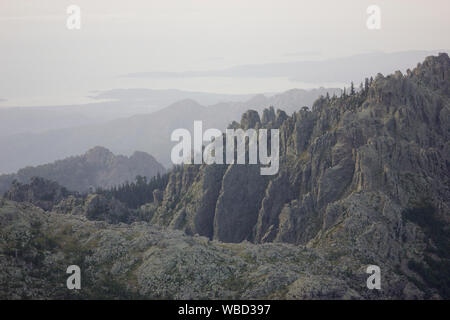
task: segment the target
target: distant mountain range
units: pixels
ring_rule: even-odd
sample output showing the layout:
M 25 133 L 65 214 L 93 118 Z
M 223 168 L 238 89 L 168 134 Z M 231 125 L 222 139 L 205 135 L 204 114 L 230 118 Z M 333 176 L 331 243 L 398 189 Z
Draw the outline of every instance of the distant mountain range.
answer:
M 414 68 L 417 62 L 432 54 L 436 54 L 439 51 L 410 50 L 412 51 L 390 52 L 392 53 L 380 52 L 373 52 L 331 59 L 260 64 L 252 64 L 235 66 L 228 69 L 200 71 L 193 70 L 184 72 L 141 72 L 129 74 L 124 76 L 138 78 L 183 78 L 206 77 L 225 77 L 244 78 L 248 77 L 257 78 L 286 78 L 292 81 L 299 81 L 309 83 L 328 83 L 332 82 L 347 83 L 356 79 L 362 79 L 378 73 L 388 74 L 400 70 L 404 72 L 409 68 Z
M 86 192 L 90 189 L 99 187 L 106 188 L 118 185 L 127 181 L 134 181 L 137 175 L 150 178 L 167 170 L 150 155 L 144 152 L 135 152 L 129 157 L 119 155 L 117 156 L 105 148 L 101 147 L 95 147 L 84 154 L 80 156 L 75 156 L 47 164 L 34 167 L 27 167 L 20 170 L 16 174 L 0 175 L 0 195 L 7 191 L 14 180 L 23 183 L 28 183 L 34 177 L 39 177 L 51 180 L 72 191 Z
M 304 106 L 311 106 L 314 100 L 322 95 L 340 93 L 341 89 L 329 89 L 322 88 L 310 90 L 295 89 L 268 97 L 260 94 L 245 102 L 225 102 L 206 107 L 192 100 L 186 100 L 180 101 L 153 113 L 141 114 L 130 117 L 113 120 L 103 123 L 98 123 L 75 127 L 49 130 L 44 132 L 24 133 L 0 137 L 0 173 L 9 173 L 14 172 L 26 166 L 43 164 L 67 157 L 82 153 L 95 146 L 103 146 L 118 154 L 130 155 L 136 150 L 141 150 L 149 153 L 166 166 L 171 166 L 170 157 L 170 150 L 173 144 L 170 140 L 171 131 L 178 128 L 192 128 L 194 120 L 204 120 L 204 128 L 209 127 L 223 129 L 234 120 L 239 120 L 242 113 L 249 109 L 260 110 L 271 105 L 280 108 L 290 113 Z
M 255 96 L 254 94 L 242 95 L 221 94 L 175 90 L 131 89 L 115 89 L 111 90 L 92 92 L 90 98 L 99 102 L 76 105 L 22 107 L 18 106 L 10 107 L 0 107 L 0 137 L 24 133 L 40 133 L 45 131 L 103 123 L 120 118 L 130 117 L 136 114 L 152 113 L 178 101 L 186 99 L 193 99 L 201 104 L 210 105 L 222 102 L 245 101 Z

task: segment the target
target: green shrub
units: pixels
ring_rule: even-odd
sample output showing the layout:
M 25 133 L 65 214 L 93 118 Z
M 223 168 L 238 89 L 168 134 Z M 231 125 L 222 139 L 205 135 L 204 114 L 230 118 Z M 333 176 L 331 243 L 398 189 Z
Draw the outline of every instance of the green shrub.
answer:
M 442 298 L 446 299 L 450 299 L 450 237 L 445 223 L 437 216 L 435 208 L 427 202 L 422 202 L 421 205 L 408 209 L 403 212 L 403 218 L 420 226 L 428 241 L 428 245 L 424 253 L 424 263 L 410 260 L 407 267 L 418 274 L 423 280 L 428 287 L 434 288 L 438 291 Z M 438 259 L 433 258 L 434 254 Z

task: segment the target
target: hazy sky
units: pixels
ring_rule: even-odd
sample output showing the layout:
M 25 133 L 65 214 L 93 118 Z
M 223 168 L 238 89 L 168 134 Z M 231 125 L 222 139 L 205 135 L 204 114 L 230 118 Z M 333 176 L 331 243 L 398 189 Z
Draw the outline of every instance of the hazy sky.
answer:
M 246 93 L 283 90 L 296 86 L 283 79 L 261 79 L 253 81 L 234 79 L 131 79 L 118 77 L 123 74 L 147 71 L 178 71 L 219 69 L 242 64 L 321 59 L 374 51 L 433 50 L 450 48 L 450 0 L 370 0 L 319 0 L 311 1 L 289 0 L 42 0 L 0 0 L 0 98 L 9 100 L 0 105 L 20 104 L 24 105 L 79 102 L 90 90 L 139 87 L 148 88 L 171 88 L 228 93 Z M 74 3 L 81 7 L 82 29 L 69 31 L 66 27 L 67 7 Z M 375 3 L 381 7 L 381 30 L 371 31 L 366 28 L 367 6 Z

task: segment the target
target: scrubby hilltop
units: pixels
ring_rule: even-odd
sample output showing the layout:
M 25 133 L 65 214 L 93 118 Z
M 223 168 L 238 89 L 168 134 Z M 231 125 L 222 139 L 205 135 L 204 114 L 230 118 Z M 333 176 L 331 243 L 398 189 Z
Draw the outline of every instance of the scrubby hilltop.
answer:
M 336 264 L 332 254 L 325 254 L 305 246 L 279 243 L 253 244 L 246 242 L 234 244 L 211 241 L 204 237 L 190 237 L 177 230 L 162 229 L 143 222 L 113 225 L 102 221 L 89 221 L 83 216 L 46 212 L 29 204 L 0 200 L 0 233 L 5 236 L 0 238 L 0 299 L 198 299 L 358 299 L 439 297 L 434 289 L 426 294 L 404 276 L 398 274 L 383 266 L 382 291 L 368 290 L 365 286 L 367 276 L 365 272 L 366 264 L 358 260 Z M 67 267 L 74 264 L 82 269 L 82 290 L 70 290 L 66 289 Z

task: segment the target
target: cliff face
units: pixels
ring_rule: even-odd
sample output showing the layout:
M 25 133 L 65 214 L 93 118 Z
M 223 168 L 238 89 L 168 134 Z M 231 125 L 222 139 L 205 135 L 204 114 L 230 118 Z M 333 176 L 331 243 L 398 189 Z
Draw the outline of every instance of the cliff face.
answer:
M 446 53 L 427 59 L 405 75 L 399 72 L 388 76 L 377 75 L 374 81 L 357 93 L 337 98 L 320 98 L 314 105 L 312 111 L 301 110 L 288 117 L 271 109 L 265 111 L 263 120 L 255 119 L 253 111 L 243 115 L 240 126 L 246 129 L 251 122 L 253 127 L 280 127 L 280 169 L 277 175 L 270 177 L 260 176 L 258 166 L 231 165 L 227 166 L 184 166 L 173 173 L 160 206 L 154 209 L 152 222 L 226 242 L 250 241 L 254 243 L 281 242 L 304 245 L 335 252 L 338 258 L 363 256 L 381 264 L 387 263 L 407 272 L 406 264 L 423 259 L 427 247 L 439 247 L 429 236 L 429 228 L 411 222 L 410 212 L 429 212 L 423 219 L 440 223 L 444 234 L 448 234 L 450 215 L 450 109 L 449 90 L 450 59 Z M 449 261 L 441 256 L 438 260 L 445 264 Z
M 384 77 L 379 74 L 370 86 L 355 94 L 339 98 L 323 98 L 316 101 L 312 111 L 301 110 L 288 117 L 282 112 L 275 113 L 273 109 L 266 110 L 261 121 L 255 112 L 250 111 L 243 115 L 240 128 L 280 128 L 281 144 L 280 172 L 273 177 L 261 177 L 257 166 L 186 166 L 173 173 L 161 206 L 155 213 L 154 222 L 169 225 L 222 241 L 239 242 L 245 239 L 255 242 L 279 241 L 304 244 L 336 225 L 361 213 L 366 214 L 375 207 L 375 219 L 385 216 L 395 220 L 395 213 L 424 201 L 431 202 L 443 218 L 448 220 L 450 138 L 449 83 L 450 60 L 445 53 L 437 57 L 431 57 L 404 76 L 400 73 Z M 358 214 L 348 208 L 357 204 L 361 207 Z
M 160 173 L 165 172 L 165 168 L 150 155 L 143 152 L 136 152 L 130 157 L 115 155 L 107 149 L 102 147 L 95 147 L 84 154 L 84 155 L 72 157 L 57 161 L 53 163 L 34 167 L 29 167 L 19 170 L 16 174 L 0 176 L 0 193 L 7 191 L 12 181 L 16 180 L 22 183 L 28 183 L 32 177 L 40 177 L 54 181 L 70 190 L 82 192 L 90 191 L 89 189 L 98 187 L 107 188 L 129 181 L 133 181 L 137 175 L 144 176 L 150 178 Z

